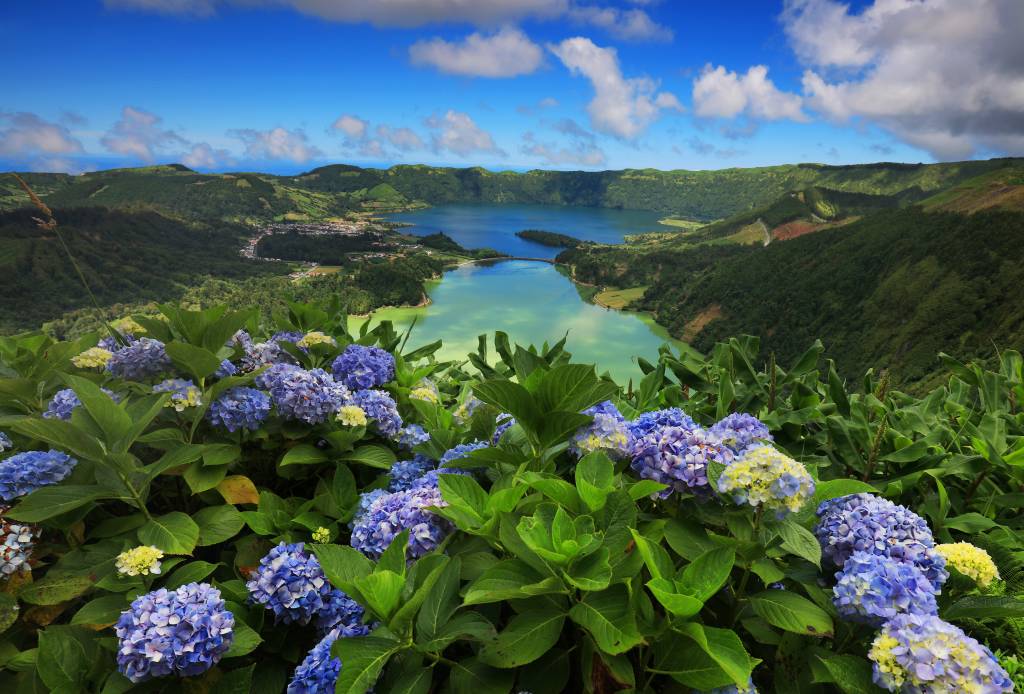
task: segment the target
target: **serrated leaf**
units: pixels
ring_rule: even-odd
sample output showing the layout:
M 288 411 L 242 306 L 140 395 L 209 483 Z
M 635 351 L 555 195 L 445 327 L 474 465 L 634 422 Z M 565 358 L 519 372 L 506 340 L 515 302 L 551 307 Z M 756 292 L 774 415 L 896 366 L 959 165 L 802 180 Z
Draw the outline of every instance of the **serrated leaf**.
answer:
M 150 520 L 138 530 L 138 537 L 142 544 L 155 546 L 168 554 L 191 554 L 195 548 L 199 535 L 199 527 L 189 516 L 181 512 L 172 512 Z
M 779 590 L 767 590 L 750 597 L 750 603 L 756 613 L 772 625 L 793 633 L 804 634 L 820 637 L 830 637 L 833 633 L 833 623 L 831 617 L 822 609 L 805 598 L 789 591 Z
M 514 616 L 493 642 L 485 644 L 476 655 L 480 661 L 493 667 L 510 668 L 522 666 L 539 658 L 555 644 L 560 636 L 566 615 L 545 609 L 524 612 Z

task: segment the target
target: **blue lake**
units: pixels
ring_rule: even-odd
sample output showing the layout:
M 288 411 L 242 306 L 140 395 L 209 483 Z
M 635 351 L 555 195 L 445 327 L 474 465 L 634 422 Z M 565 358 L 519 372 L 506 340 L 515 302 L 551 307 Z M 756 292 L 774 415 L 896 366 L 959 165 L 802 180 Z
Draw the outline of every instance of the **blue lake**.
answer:
M 387 219 L 414 225 L 405 231 L 422 236 L 442 231 L 466 248 L 491 248 L 514 256 L 535 257 L 555 257 L 561 250 L 521 239 L 515 236 L 516 232 L 527 229 L 536 229 L 566 234 L 581 239 L 604 243 L 622 243 L 624 235 L 652 231 L 665 231 L 670 229 L 657 223 L 662 216 L 655 212 L 598 208 L 546 205 L 492 204 L 451 204 L 391 215 Z

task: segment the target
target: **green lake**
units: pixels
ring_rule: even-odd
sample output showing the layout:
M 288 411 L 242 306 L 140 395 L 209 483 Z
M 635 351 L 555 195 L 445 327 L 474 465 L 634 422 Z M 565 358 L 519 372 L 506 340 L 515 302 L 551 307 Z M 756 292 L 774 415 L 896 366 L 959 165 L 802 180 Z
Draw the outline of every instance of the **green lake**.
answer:
M 503 261 L 498 263 L 464 265 L 445 274 L 443 279 L 427 286 L 431 302 L 427 307 L 382 309 L 371 316 L 371 321 L 391 320 L 399 330 L 407 328 L 416 318 L 416 324 L 409 342 L 409 349 L 441 339 L 444 345 L 438 356 L 443 359 L 461 359 L 477 349 L 477 335 L 501 330 L 508 333 L 513 343 L 541 345 L 558 341 L 568 331 L 567 348 L 577 362 L 597 364 L 599 372 L 607 371 L 623 385 L 630 377 L 636 382 L 642 374 L 635 361 L 637 355 L 656 361 L 658 347 L 671 340 L 665 330 L 643 315 L 602 308 L 583 301 L 574 283 L 550 264 L 530 261 Z M 493 341 L 488 342 L 493 356 Z

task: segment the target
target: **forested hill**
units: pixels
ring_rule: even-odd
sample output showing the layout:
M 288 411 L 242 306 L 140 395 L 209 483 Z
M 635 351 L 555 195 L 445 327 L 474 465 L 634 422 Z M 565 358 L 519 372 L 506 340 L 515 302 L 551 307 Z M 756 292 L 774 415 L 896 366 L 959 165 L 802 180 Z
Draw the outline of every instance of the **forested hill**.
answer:
M 710 221 L 761 208 L 786 193 L 816 187 L 849 193 L 895 196 L 906 202 L 926 198 L 985 174 L 1022 165 L 1024 160 L 996 159 L 984 161 L 932 164 L 885 163 L 845 166 L 806 164 L 708 171 L 638 169 L 596 172 L 563 171 L 493 172 L 480 168 L 450 168 L 403 164 L 386 169 L 369 169 L 346 165 L 325 166 L 297 176 L 275 176 L 255 173 L 199 174 L 179 165 L 103 171 L 74 176 L 58 174 L 31 174 L 26 176 L 49 204 L 61 206 L 103 206 L 125 209 L 154 209 L 180 218 L 265 219 L 319 219 L 356 211 L 383 211 L 419 204 L 440 204 L 454 202 L 537 203 L 653 210 L 693 220 Z M 0 176 L 0 210 L 25 205 L 27 200 L 11 177 Z

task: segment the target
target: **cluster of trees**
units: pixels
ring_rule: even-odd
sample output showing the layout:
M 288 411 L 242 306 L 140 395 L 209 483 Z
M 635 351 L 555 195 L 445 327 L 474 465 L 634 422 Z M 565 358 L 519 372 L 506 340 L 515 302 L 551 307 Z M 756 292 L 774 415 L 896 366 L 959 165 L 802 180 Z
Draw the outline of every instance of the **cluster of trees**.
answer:
M 564 248 L 573 248 L 590 243 L 581 240 L 569 235 L 551 231 L 532 229 L 526 229 L 515 233 L 517 237 L 543 245 L 551 247 Z
M 310 261 L 328 265 L 346 265 L 348 253 L 387 250 L 391 245 L 381 246 L 381 235 L 370 233 L 347 235 L 336 234 L 314 235 L 306 234 L 295 231 L 286 231 L 262 237 L 257 246 L 257 255 L 262 258 L 276 258 L 285 260 Z

